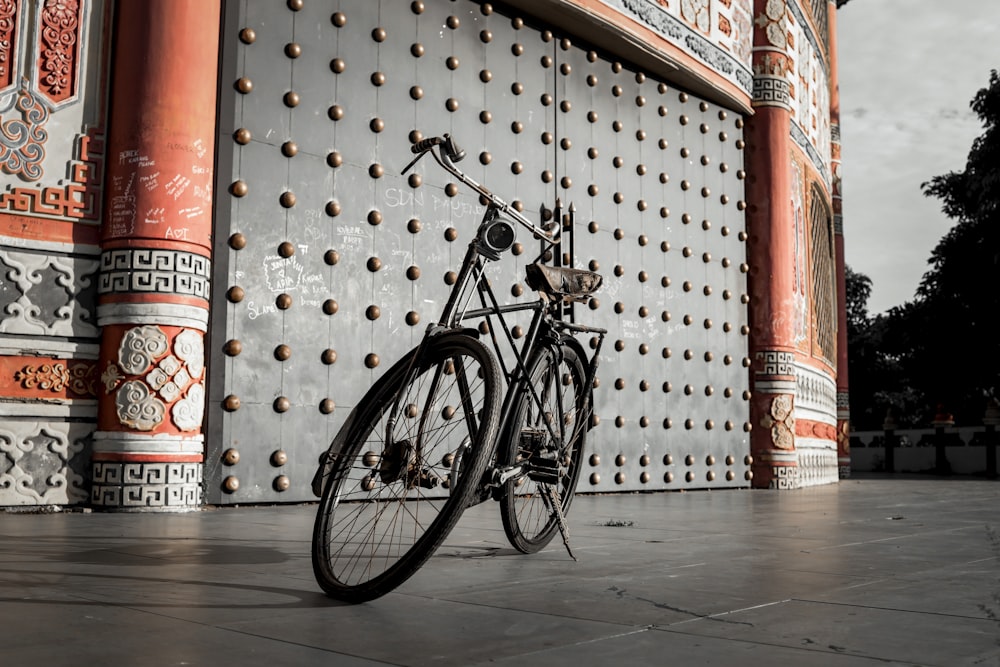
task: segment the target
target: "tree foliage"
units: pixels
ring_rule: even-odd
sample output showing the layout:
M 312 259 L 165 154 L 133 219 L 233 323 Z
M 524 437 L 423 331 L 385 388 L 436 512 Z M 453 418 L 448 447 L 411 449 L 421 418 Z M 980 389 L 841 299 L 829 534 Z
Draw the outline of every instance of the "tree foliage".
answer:
M 869 316 L 867 309 L 872 283 L 868 276 L 854 271 L 848 266 L 845 273 L 846 281 L 849 399 L 852 423 L 854 430 L 878 430 L 882 428 L 887 412 L 891 411 L 900 427 L 918 425 L 924 414 L 922 408 L 922 397 L 905 378 L 904 363 L 906 342 L 898 339 L 897 331 L 906 329 L 896 325 L 905 318 L 904 309 L 898 308 L 874 317 Z
M 848 328 L 849 332 L 863 329 L 869 322 L 867 303 L 872 291 L 872 281 L 868 276 L 854 271 L 850 266 L 845 266 L 846 291 L 846 309 Z
M 847 271 L 849 370 L 852 421 L 857 430 L 878 429 L 888 409 L 894 410 L 899 426 L 927 426 L 940 406 L 962 424 L 980 424 L 988 397 L 996 397 L 1000 384 L 1000 340 L 993 323 L 1000 311 L 1000 78 L 994 69 L 988 87 L 977 92 L 970 106 L 983 123 L 984 133 L 973 142 L 963 171 L 946 173 L 920 185 L 924 194 L 941 200 L 943 213 L 955 223 L 934 249 L 913 301 L 871 319 L 866 306 L 872 283 L 865 275 Z
M 973 142 L 964 171 L 938 176 L 921 185 L 925 195 L 941 199 L 943 212 L 956 223 L 934 249 L 929 261 L 930 267 L 921 280 L 914 309 L 917 325 L 923 325 L 920 347 L 925 363 L 920 368 L 914 359 L 913 369 L 928 392 L 954 411 L 974 410 L 981 418 L 986 396 L 995 396 L 1000 384 L 1000 339 L 993 324 L 1000 310 L 1000 75 L 993 69 L 989 87 L 981 89 L 972 100 L 971 107 L 983 123 L 984 133 Z

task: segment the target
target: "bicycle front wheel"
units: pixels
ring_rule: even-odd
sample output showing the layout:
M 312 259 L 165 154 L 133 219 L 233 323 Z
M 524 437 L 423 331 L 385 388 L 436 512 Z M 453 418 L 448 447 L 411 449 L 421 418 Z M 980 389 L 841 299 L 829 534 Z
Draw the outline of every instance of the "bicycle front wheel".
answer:
M 543 347 L 534 355 L 528 367 L 528 376 L 534 395 L 527 384 L 522 384 L 518 401 L 501 435 L 500 462 L 509 465 L 527 463 L 529 473 L 506 482 L 501 501 L 501 516 L 505 532 L 512 546 L 524 553 L 534 553 L 547 546 L 558 529 L 558 518 L 552 503 L 557 501 L 563 514 L 567 513 L 579 478 L 587 429 L 589 397 L 583 360 L 574 346 L 563 344 L 557 347 Z M 543 486 L 548 484 L 555 493 L 551 494 Z
M 467 335 L 446 334 L 430 340 L 396 364 L 361 400 L 358 415 L 339 452 L 333 455 L 332 469 L 319 504 L 313 535 L 313 567 L 318 583 L 329 596 L 354 603 L 378 598 L 403 583 L 431 556 L 457 522 L 479 484 L 494 445 L 499 416 L 499 371 L 494 357 L 485 346 Z

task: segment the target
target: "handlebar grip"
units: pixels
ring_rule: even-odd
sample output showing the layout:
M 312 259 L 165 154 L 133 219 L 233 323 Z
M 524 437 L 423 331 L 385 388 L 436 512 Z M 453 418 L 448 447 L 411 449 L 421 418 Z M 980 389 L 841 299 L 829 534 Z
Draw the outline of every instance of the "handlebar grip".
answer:
M 411 147 L 411 152 L 415 154 L 422 153 L 437 145 L 442 144 L 442 138 L 438 137 L 433 137 L 431 138 L 421 140 L 415 143 Z

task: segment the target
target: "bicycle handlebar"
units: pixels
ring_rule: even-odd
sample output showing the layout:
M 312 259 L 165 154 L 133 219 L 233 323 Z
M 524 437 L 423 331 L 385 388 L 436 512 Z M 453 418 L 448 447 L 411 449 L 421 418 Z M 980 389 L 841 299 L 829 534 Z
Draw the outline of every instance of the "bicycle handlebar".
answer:
M 433 138 L 424 139 L 414 143 L 411 147 L 411 152 L 415 154 L 422 153 L 441 143 L 442 138 L 438 137 L 431 137 Z
M 451 162 L 456 162 L 460 161 L 466 157 L 465 151 L 459 147 L 459 146 L 449 134 L 445 134 L 440 137 L 433 137 L 416 142 L 411 148 L 411 152 L 418 154 L 425 152 L 435 146 L 440 146 Z
M 431 153 L 437 163 L 454 176 L 491 202 L 493 206 L 511 217 L 531 232 L 534 237 L 545 241 L 554 244 L 559 242 L 560 233 L 551 233 L 530 221 L 515 208 L 493 193 L 460 170 L 454 163 L 464 158 L 466 154 L 448 133 L 438 137 L 432 137 L 415 142 L 411 147 L 411 152 L 418 155 L 403 171 L 404 173 L 427 152 Z M 437 152 L 432 149 L 438 147 Z

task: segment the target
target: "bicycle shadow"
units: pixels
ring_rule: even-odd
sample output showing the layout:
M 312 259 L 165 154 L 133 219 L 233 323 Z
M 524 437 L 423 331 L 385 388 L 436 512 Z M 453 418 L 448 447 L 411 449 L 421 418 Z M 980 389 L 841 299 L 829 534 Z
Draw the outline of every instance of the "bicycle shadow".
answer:
M 22 562 L 24 567 L 0 567 L 0 591 L 30 590 L 31 595 L 0 595 L 0 603 L 69 605 L 90 606 L 96 604 L 165 609 L 284 610 L 350 606 L 327 596 L 318 590 L 306 590 L 305 586 L 313 585 L 311 579 L 300 588 L 249 583 L 250 578 L 268 576 L 264 571 L 243 569 L 248 566 L 277 565 L 293 560 L 288 554 L 276 548 L 241 544 L 162 539 L 154 542 L 127 543 L 114 547 L 43 554 Z M 122 569 L 179 567 L 187 570 L 203 565 L 210 570 L 196 577 L 158 576 L 124 573 Z M 66 568 L 48 569 L 41 563 L 63 563 Z

